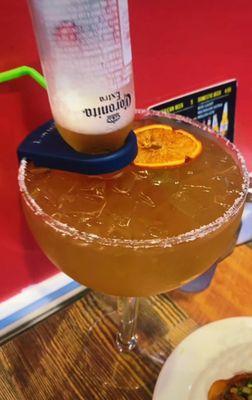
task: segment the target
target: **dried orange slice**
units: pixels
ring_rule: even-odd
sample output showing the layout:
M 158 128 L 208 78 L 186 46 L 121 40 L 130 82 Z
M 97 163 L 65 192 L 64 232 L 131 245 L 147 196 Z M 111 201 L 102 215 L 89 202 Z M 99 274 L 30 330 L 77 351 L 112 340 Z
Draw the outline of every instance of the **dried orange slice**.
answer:
M 134 161 L 134 165 L 141 167 L 158 168 L 173 167 L 185 164 L 188 160 L 196 158 L 202 152 L 202 143 L 191 134 L 181 129 L 175 131 L 171 126 L 159 124 L 155 124 L 153 125 L 148 125 L 135 129 L 134 131 L 136 135 L 138 144 L 138 154 Z

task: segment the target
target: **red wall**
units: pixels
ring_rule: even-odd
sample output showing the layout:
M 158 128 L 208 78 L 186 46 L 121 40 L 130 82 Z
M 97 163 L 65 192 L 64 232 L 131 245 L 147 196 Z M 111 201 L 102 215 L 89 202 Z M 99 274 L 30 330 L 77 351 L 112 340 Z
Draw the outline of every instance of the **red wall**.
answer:
M 252 4 L 250 0 L 231 1 L 223 0 L 196 0 L 192 2 L 185 0 L 176 1 L 158 0 L 129 0 L 132 43 L 133 50 L 137 107 L 143 107 L 180 94 L 230 78 L 238 78 L 238 100 L 236 118 L 236 143 L 245 155 L 249 168 L 252 169 L 252 137 L 250 130 L 252 123 L 252 114 L 250 97 L 252 88 L 252 42 Z M 0 177 L 1 226 L 0 231 L 1 248 L 0 277 L 0 300 L 10 296 L 29 284 L 34 283 L 54 273 L 55 269 L 37 247 L 26 227 L 20 208 L 18 189 L 16 180 L 17 174 L 16 148 L 21 139 L 30 131 L 51 116 L 45 91 L 27 77 L 14 82 L 2 84 L 0 88 L 0 116 L 1 138 Z M 0 71 L 26 64 L 40 69 L 39 61 L 27 5 L 25 0 L 1 0 L 0 23 Z

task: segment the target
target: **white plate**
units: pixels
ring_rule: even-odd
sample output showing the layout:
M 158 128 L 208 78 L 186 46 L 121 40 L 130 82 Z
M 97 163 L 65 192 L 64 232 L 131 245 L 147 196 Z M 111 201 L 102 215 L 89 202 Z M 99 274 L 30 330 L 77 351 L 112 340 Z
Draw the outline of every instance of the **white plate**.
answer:
M 153 400 L 207 400 L 208 391 L 212 383 L 219 379 L 228 379 L 240 372 L 252 372 L 252 317 L 236 317 L 222 320 L 208 324 L 196 330 L 181 342 L 169 357 L 165 363 L 158 378 L 154 392 Z

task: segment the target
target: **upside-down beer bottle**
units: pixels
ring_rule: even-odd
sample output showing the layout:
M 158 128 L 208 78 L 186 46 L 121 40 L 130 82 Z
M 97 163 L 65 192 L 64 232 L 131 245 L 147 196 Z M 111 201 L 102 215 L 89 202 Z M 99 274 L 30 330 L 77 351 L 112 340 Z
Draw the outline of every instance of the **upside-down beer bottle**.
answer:
M 212 123 L 212 127 L 213 131 L 218 133 L 219 131 L 218 119 L 217 114 L 214 114 L 213 116 Z
M 228 102 L 225 102 L 224 104 L 222 116 L 220 126 L 220 133 L 225 136 L 227 136 L 226 135 L 228 131 L 228 127 L 229 123 L 228 118 Z
M 78 151 L 89 153 L 97 153 L 116 150 L 122 146 L 131 128 L 131 124 L 134 118 L 135 104 L 132 66 L 131 45 L 129 31 L 128 4 L 127 0 L 29 0 L 33 23 L 39 49 L 43 72 L 47 82 L 49 99 L 53 116 L 57 127 L 65 141 Z

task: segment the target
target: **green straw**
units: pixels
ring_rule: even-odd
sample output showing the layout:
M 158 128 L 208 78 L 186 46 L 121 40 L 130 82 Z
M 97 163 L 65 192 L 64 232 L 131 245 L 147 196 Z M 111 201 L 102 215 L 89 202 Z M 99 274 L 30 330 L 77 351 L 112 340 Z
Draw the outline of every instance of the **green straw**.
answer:
M 47 87 L 45 79 L 38 71 L 31 67 L 27 66 L 21 66 L 7 71 L 1 72 L 0 73 L 0 83 L 6 82 L 23 76 L 28 75 L 34 79 L 39 85 L 45 89 Z

